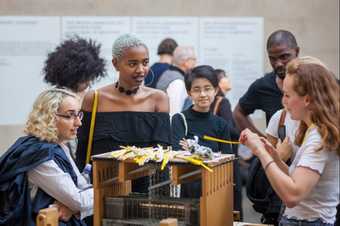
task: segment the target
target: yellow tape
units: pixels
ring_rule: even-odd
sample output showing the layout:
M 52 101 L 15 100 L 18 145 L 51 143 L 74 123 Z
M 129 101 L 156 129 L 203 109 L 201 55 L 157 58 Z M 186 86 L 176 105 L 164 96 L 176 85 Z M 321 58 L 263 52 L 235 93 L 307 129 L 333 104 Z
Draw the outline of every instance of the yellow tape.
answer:
M 204 164 L 202 160 L 198 160 L 194 158 L 190 157 L 179 157 L 191 163 L 192 164 L 196 165 L 201 166 L 210 172 L 214 172 L 213 171 L 211 168 Z
M 232 141 L 220 139 L 213 137 L 205 135 L 204 134 L 203 139 L 217 142 L 231 144 L 240 144 L 240 142 L 236 141 Z
M 164 153 L 163 158 L 163 160 L 161 166 L 161 170 L 165 170 L 164 169 L 167 164 L 169 160 L 169 156 L 170 157 L 168 153 Z

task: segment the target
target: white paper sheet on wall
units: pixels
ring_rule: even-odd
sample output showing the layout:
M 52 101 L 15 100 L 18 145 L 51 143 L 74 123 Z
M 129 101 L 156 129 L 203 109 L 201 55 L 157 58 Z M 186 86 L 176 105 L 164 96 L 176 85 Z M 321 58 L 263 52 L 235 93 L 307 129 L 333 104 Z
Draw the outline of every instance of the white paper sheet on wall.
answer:
M 150 62 L 152 63 L 158 61 L 157 50 L 158 46 L 161 41 L 166 38 L 173 38 L 180 45 L 189 46 L 193 46 L 196 51 L 198 51 L 198 44 L 199 38 L 198 34 L 199 24 L 199 17 L 132 17 L 131 30 L 136 35 L 146 43 L 149 49 L 150 57 Z
M 250 83 L 250 82 L 263 75 L 263 18 L 220 18 L 208 17 L 200 19 L 200 58 L 202 63 L 211 65 L 215 68 L 220 68 L 225 70 L 231 79 L 232 85 L 232 90 L 228 93 L 228 97 L 233 105 L 235 105 L 239 99 L 246 91 Z
M 111 49 L 113 41 L 120 35 L 129 32 L 134 33 L 147 44 L 150 54 L 150 65 L 157 60 L 157 47 L 161 40 L 167 37 L 172 37 L 181 45 L 190 45 L 195 48 L 199 64 L 209 64 L 214 67 L 226 70 L 230 75 L 233 85 L 233 90 L 227 95 L 234 105 L 252 81 L 263 75 L 263 18 L 194 17 L 62 17 L 0 17 L 0 29 L 2 34 L 0 38 L 0 124 L 23 124 L 38 93 L 47 85 L 43 84 L 41 71 L 48 52 L 53 51 L 55 47 L 61 40 L 76 35 L 87 38 L 91 38 L 102 44 L 102 55 L 107 61 L 108 77 L 94 86 L 99 87 L 113 82 L 117 77 L 111 64 Z
M 47 53 L 57 45 L 60 41 L 60 22 L 59 17 L 16 17 L 0 17 L 0 88 L 0 124 L 22 124 L 25 122 L 34 100 L 44 87 L 42 72 L 43 63 L 46 58 Z

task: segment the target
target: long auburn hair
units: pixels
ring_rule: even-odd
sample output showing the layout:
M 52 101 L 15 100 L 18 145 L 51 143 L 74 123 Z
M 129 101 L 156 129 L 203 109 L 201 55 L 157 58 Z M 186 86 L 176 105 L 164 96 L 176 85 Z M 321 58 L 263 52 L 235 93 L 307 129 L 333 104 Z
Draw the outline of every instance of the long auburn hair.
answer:
M 340 134 L 339 130 L 340 118 L 339 120 L 340 114 L 339 106 L 340 100 L 340 89 L 334 75 L 321 61 L 316 58 L 310 57 L 303 57 L 292 60 L 287 66 L 287 76 L 293 76 L 293 89 L 300 96 L 309 96 L 311 102 L 309 108 L 311 115 L 311 120 L 317 127 L 319 133 L 320 133 L 323 143 L 321 148 L 331 151 L 336 151 L 339 156 L 340 154 Z M 300 126 L 297 132 L 295 143 L 298 145 L 302 144 L 308 126 L 301 120 Z

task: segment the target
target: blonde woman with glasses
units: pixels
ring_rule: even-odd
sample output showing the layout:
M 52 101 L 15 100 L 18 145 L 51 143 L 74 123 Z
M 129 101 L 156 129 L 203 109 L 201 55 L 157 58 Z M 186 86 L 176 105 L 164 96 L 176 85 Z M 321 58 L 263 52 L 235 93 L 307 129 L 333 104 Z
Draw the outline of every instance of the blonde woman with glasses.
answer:
M 36 100 L 27 121 L 25 130 L 26 136 L 19 138 L 0 159 L 0 225 L 24 225 L 31 226 L 35 225 L 35 219 L 40 209 L 46 208 L 53 204 L 57 206 L 59 211 L 59 225 L 85 225 L 82 219 L 87 216 L 92 215 L 93 209 L 93 190 L 80 173 L 71 157 L 68 149 L 65 145 L 66 142 L 76 137 L 78 128 L 81 126 L 81 121 L 83 114 L 80 110 L 80 103 L 78 98 L 74 93 L 61 89 L 50 89 L 41 93 Z

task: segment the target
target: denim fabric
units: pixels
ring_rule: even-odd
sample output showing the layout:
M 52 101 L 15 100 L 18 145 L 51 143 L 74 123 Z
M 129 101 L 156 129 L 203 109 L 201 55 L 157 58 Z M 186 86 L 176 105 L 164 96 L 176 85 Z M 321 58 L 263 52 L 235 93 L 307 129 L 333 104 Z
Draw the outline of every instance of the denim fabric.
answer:
M 325 223 L 320 219 L 318 219 L 313 221 L 301 220 L 293 219 L 289 219 L 285 216 L 283 216 L 280 221 L 279 224 L 279 226 L 334 226 L 334 224 L 326 223 Z

